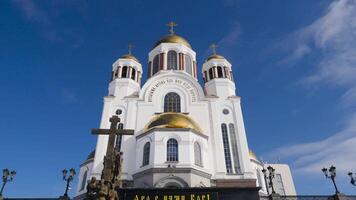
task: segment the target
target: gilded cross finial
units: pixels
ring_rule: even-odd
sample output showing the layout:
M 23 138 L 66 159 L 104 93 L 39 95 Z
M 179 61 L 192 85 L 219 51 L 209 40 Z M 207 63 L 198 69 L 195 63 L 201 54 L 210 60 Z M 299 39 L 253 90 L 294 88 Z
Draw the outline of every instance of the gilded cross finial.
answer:
M 132 53 L 132 48 L 134 47 L 130 42 L 128 45 L 128 54 L 131 55 Z
M 169 31 L 171 32 L 169 33 L 173 35 L 174 33 L 174 27 L 179 25 L 175 23 L 176 22 L 171 21 L 166 25 L 170 27 Z
M 210 47 L 212 50 L 214 55 L 216 55 L 216 51 L 217 45 L 214 43 L 210 45 Z

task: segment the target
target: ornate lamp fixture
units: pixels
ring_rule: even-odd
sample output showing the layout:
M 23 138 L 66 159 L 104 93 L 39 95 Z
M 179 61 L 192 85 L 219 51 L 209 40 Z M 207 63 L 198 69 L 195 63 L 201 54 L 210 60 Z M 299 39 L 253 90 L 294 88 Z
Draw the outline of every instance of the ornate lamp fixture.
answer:
M 326 178 L 330 178 L 332 181 L 335 188 L 335 193 L 338 194 L 340 193 L 337 187 L 335 182 L 336 172 L 336 168 L 335 166 L 331 166 L 329 169 L 329 171 L 327 168 L 323 168 L 322 171 L 324 174 Z
M 11 172 L 7 169 L 3 169 L 3 174 L 2 179 L 3 183 L 0 191 L 0 200 L 3 199 L 2 194 L 5 186 L 7 182 L 9 182 L 13 181 L 13 179 L 16 175 L 16 171 L 11 171 Z
M 275 194 L 276 193 L 274 189 L 273 183 L 273 179 L 275 176 L 275 170 L 272 166 L 268 166 L 266 171 L 265 167 L 264 169 L 263 167 L 262 171 L 263 172 L 266 186 L 267 193 L 269 196 L 269 192 L 268 188 L 271 188 L 272 190 L 272 194 Z M 267 181 L 268 179 L 269 183 Z
M 354 176 L 352 172 L 349 172 L 348 175 L 349 175 L 351 179 L 350 183 L 355 186 L 356 186 L 356 176 L 355 176 Z M 356 172 L 355 174 L 356 175 Z
M 67 169 L 62 170 L 63 178 L 64 182 L 65 180 L 67 184 L 66 183 L 66 187 L 65 192 L 63 196 L 66 197 L 68 197 L 68 191 L 70 184 L 70 182 L 72 182 L 76 173 L 74 168 L 72 168 L 69 170 L 69 174 L 67 177 L 68 172 Z

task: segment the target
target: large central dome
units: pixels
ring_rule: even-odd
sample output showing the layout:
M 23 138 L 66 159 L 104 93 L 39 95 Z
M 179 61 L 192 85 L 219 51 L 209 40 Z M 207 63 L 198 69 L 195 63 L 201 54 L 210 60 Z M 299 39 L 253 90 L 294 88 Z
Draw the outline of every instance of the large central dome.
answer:
M 170 112 L 168 113 L 164 113 L 154 117 L 146 126 L 146 129 L 159 128 L 188 128 L 193 129 L 199 132 L 200 133 L 202 133 L 201 128 L 189 117 L 183 114 Z
M 161 44 L 162 43 L 179 43 L 184 45 L 188 47 L 189 48 L 191 48 L 191 46 L 187 40 L 182 37 L 175 34 L 170 34 L 163 36 L 160 40 L 155 43 L 154 48 Z

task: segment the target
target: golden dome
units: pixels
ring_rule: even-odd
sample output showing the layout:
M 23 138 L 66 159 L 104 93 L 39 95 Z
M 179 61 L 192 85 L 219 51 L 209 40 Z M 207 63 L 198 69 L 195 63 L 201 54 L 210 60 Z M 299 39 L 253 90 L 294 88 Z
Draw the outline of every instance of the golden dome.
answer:
M 208 61 L 212 59 L 226 59 L 224 57 L 218 54 L 214 54 L 210 56 L 207 58 L 207 62 Z
M 136 61 L 136 62 L 140 62 L 139 61 L 137 58 L 130 54 L 126 54 L 124 55 L 119 58 L 128 59 L 132 59 Z
M 191 118 L 186 115 L 178 113 L 169 112 L 167 113 L 163 113 L 156 116 L 146 125 L 145 129 L 148 130 L 154 128 L 189 128 L 199 132 L 199 133 L 203 133 L 201 129 Z
M 160 40 L 155 43 L 154 48 L 161 44 L 162 43 L 180 43 L 188 47 L 188 48 L 192 48 L 190 44 L 189 44 L 187 40 L 182 37 L 175 34 L 171 34 L 163 36 Z
M 253 159 L 259 162 L 260 162 L 260 161 L 255 153 L 250 149 L 249 150 L 249 155 L 250 159 Z

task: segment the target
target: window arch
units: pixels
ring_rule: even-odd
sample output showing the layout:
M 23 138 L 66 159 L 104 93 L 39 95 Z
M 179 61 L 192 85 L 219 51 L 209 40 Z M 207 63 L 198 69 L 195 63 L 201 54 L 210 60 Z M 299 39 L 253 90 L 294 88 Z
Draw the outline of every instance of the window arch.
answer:
M 126 66 L 125 65 L 122 69 L 121 77 L 123 78 L 127 78 L 128 67 Z
M 167 161 L 172 162 L 172 161 L 174 162 L 178 161 L 178 143 L 176 139 L 172 139 L 172 138 L 167 141 Z
M 211 68 L 209 70 L 209 80 L 213 79 L 214 78 L 213 75 L 214 74 L 213 71 L 215 69 Z
M 194 145 L 194 153 L 195 165 L 203 166 L 202 165 L 202 159 L 201 148 L 198 142 L 195 142 Z
M 156 55 L 153 60 L 153 64 L 152 75 L 153 75 L 159 71 L 159 55 Z
M 150 142 L 148 142 L 144 145 L 143 152 L 143 161 L 142 166 L 148 165 L 149 164 L 150 152 Z
M 164 112 L 181 112 L 180 97 L 177 93 L 171 92 L 167 94 L 164 99 Z
M 237 138 L 236 136 L 234 124 L 230 123 L 229 126 L 229 131 L 231 140 L 232 150 L 234 165 L 234 169 L 235 173 L 239 173 L 240 171 L 239 159 L 238 155 L 237 144 Z
M 192 61 L 190 56 L 189 55 L 185 55 L 185 60 L 184 58 L 185 62 L 185 68 L 186 72 L 190 74 L 191 76 L 192 74 Z
M 132 68 L 131 77 L 132 80 L 135 80 L 136 76 L 136 69 Z
M 223 123 L 221 126 L 222 132 L 223 143 L 224 149 L 225 162 L 226 168 L 227 173 L 233 173 L 232 168 L 231 158 L 230 151 L 230 147 L 229 140 L 227 132 L 227 128 L 226 124 Z
M 172 50 L 170 51 L 168 51 L 167 58 L 167 67 L 168 71 L 170 69 L 176 70 L 178 69 L 177 58 L 177 52 L 176 52 Z
M 86 185 L 87 175 L 88 171 L 87 169 L 84 173 L 81 184 L 80 191 L 84 190 L 84 189 Z
M 218 66 L 217 68 L 218 78 L 223 78 L 223 72 L 222 67 Z

